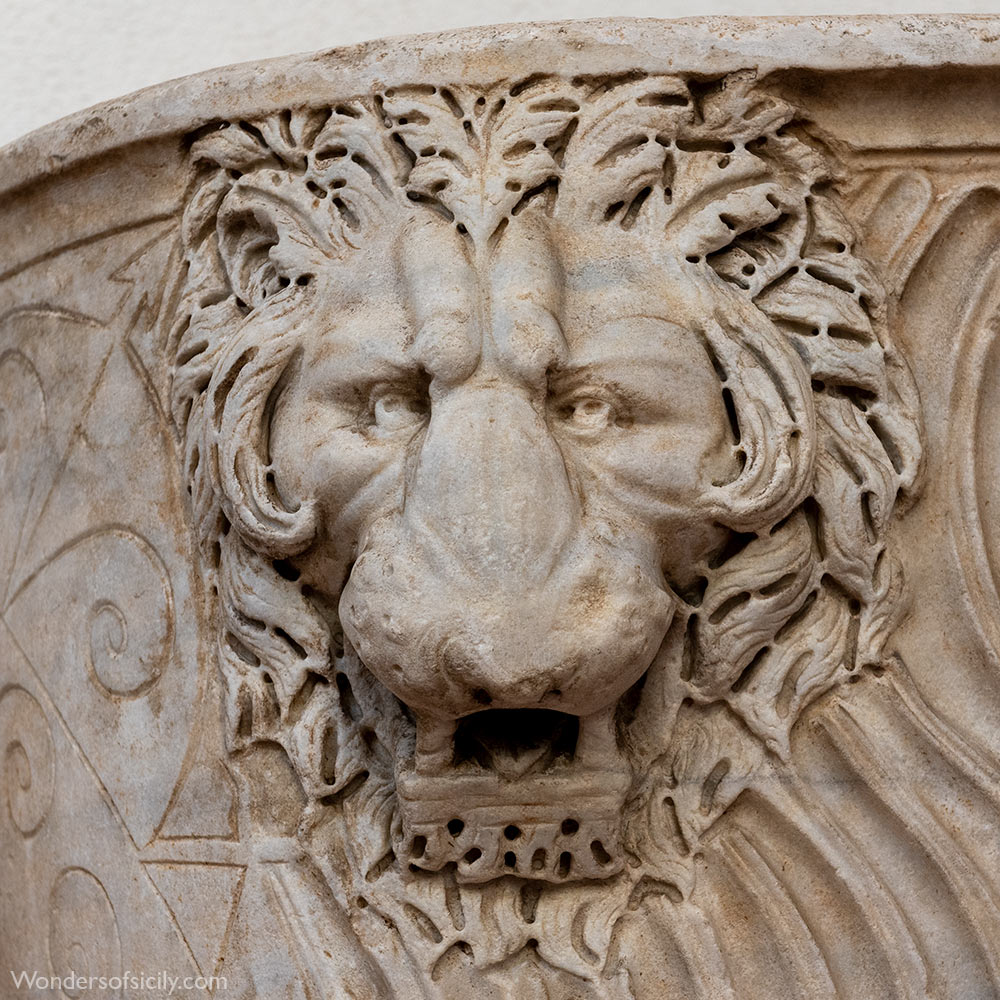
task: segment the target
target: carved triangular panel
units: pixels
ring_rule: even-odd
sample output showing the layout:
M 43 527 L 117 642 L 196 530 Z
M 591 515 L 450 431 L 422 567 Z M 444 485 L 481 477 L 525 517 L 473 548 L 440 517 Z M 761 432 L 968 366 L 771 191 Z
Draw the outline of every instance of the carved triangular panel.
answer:
M 245 871 L 242 866 L 215 863 L 165 862 L 146 861 L 144 868 L 169 908 L 202 974 L 207 977 L 215 974 L 223 957 L 227 934 L 239 902 Z

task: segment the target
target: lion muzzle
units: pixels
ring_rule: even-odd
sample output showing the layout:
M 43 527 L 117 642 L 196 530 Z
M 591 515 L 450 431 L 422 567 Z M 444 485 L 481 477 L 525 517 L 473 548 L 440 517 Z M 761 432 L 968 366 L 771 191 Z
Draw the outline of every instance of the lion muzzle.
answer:
M 404 509 L 371 526 L 340 599 L 342 628 L 366 667 L 409 708 L 418 725 L 415 759 L 397 761 L 397 783 L 403 830 L 402 853 L 416 869 L 437 870 L 452 863 L 462 881 L 482 881 L 505 874 L 548 880 L 607 877 L 621 868 L 621 809 L 632 777 L 614 740 L 614 714 L 619 698 L 643 675 L 658 651 L 673 615 L 674 601 L 659 572 L 619 541 L 623 533 L 584 511 L 565 462 L 545 422 L 527 394 L 484 386 L 455 394 L 436 409 L 409 482 Z

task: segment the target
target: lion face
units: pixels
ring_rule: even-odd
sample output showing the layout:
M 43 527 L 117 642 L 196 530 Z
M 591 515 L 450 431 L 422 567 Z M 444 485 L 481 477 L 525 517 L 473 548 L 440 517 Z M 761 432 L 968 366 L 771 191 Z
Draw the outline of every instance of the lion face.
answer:
M 790 729 L 805 705 L 862 665 L 878 662 L 900 586 L 885 539 L 895 501 L 913 486 L 920 455 L 914 391 L 888 339 L 882 294 L 831 197 L 825 158 L 793 130 L 791 111 L 737 75 L 711 85 L 633 75 L 614 81 L 544 77 L 470 91 L 407 86 L 340 105 L 207 130 L 191 146 L 198 173 L 183 224 L 189 272 L 175 342 L 174 416 L 183 435 L 193 517 L 217 597 L 219 644 L 233 752 L 265 740 L 284 746 L 317 813 L 356 817 L 340 843 L 361 886 L 431 872 L 460 882 L 608 880 L 630 892 L 657 881 L 675 884 L 696 840 L 773 756 L 787 757 Z
M 526 275 L 515 230 L 483 261 L 471 260 L 445 226 L 406 228 L 377 271 L 361 257 L 345 282 L 336 267 L 317 272 L 306 292 L 299 358 L 275 409 L 270 438 L 275 478 L 295 501 L 314 501 L 325 540 L 294 561 L 308 585 L 338 612 L 346 635 L 369 669 L 420 718 L 451 721 L 482 710 L 545 708 L 587 717 L 615 702 L 647 669 L 671 621 L 675 600 L 666 579 L 688 584 L 700 563 L 724 536 L 699 510 L 714 480 L 737 472 L 722 396 L 703 341 L 689 323 L 697 304 L 682 285 L 672 297 L 637 276 L 623 281 L 620 261 L 561 259 L 542 228 L 518 222 L 538 244 Z M 449 283 L 446 316 L 433 311 L 441 291 L 425 271 L 428 253 Z M 621 300 L 609 303 L 592 290 L 623 283 Z M 395 270 L 390 254 L 402 262 L 402 279 L 386 280 Z
M 451 860 L 481 877 L 491 868 L 465 856 L 514 826 L 539 860 L 565 822 L 589 825 L 573 798 L 590 794 L 614 823 L 590 837 L 621 859 L 617 825 L 628 771 L 609 736 L 619 698 L 643 676 L 663 642 L 677 603 L 671 584 L 689 585 L 726 534 L 703 510 L 712 485 L 739 472 L 717 376 L 699 329 L 697 277 L 679 270 L 672 288 L 650 279 L 649 253 L 641 246 L 614 258 L 538 218 L 520 216 L 487 253 L 477 254 L 447 226 L 410 213 L 393 239 L 377 240 L 377 250 L 318 268 L 299 292 L 298 356 L 276 402 L 269 437 L 273 473 L 283 495 L 315 507 L 320 539 L 293 561 L 303 583 L 337 618 L 365 667 L 408 708 L 416 725 L 416 759 L 398 762 L 411 779 L 410 835 L 430 842 L 419 862 L 438 867 Z M 455 798 L 449 786 L 461 776 L 462 800 L 435 819 L 425 818 L 425 798 Z M 460 844 L 431 856 L 448 823 L 464 825 Z M 549 800 L 548 818 L 525 816 L 544 780 Z M 473 761 L 462 745 L 476 745 Z

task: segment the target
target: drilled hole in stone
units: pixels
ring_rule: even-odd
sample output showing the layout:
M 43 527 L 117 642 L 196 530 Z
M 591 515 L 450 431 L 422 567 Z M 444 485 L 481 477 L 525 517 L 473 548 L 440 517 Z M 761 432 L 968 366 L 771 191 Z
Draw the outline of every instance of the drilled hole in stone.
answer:
M 416 836 L 413 840 L 411 847 L 411 856 L 416 858 L 423 856 L 426 850 L 427 840 L 425 836 Z
M 569 875 L 572 863 L 572 856 L 570 852 L 563 852 L 560 856 L 556 873 L 559 878 L 564 878 Z
M 467 852 L 464 856 L 464 860 L 466 863 L 471 865 L 480 859 L 482 855 L 481 849 L 474 847 Z
M 272 565 L 278 574 L 285 579 L 292 582 L 297 581 L 301 573 L 294 565 L 287 560 L 273 560 Z
M 506 839 L 512 841 L 521 836 L 521 829 L 515 825 L 508 825 L 503 832 Z
M 545 867 L 547 853 L 544 848 L 538 848 L 533 854 L 531 862 L 531 867 L 533 871 L 538 871 Z
M 516 854 L 512 851 L 507 851 L 504 856 L 504 866 L 512 869 L 516 867 Z
M 592 854 L 596 862 L 603 866 L 609 864 L 612 859 L 610 855 L 599 840 L 594 840 L 590 845 Z
M 463 821 L 457 818 L 454 818 L 448 822 L 447 827 L 450 834 L 454 837 L 460 835 L 463 830 L 465 825 Z
M 320 763 L 321 767 L 321 778 L 326 785 L 333 786 L 336 782 L 336 731 L 332 726 L 328 726 L 324 731 L 321 747 Z
M 563 835 L 572 835 L 579 831 L 579 823 L 576 819 L 568 818 L 563 821 L 561 828 Z

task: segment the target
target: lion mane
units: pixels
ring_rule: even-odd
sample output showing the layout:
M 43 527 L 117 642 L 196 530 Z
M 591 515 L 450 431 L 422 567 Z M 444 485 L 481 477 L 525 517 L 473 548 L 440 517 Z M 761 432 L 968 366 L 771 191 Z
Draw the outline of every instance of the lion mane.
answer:
M 901 576 L 888 544 L 890 520 L 915 490 L 920 462 L 918 399 L 908 369 L 890 340 L 886 296 L 835 201 L 832 156 L 788 105 L 765 92 L 749 72 L 712 80 L 635 73 L 614 78 L 538 76 L 485 88 L 411 85 L 255 120 L 213 123 L 190 138 L 193 180 L 181 223 L 186 272 L 173 338 L 172 413 L 181 439 L 192 517 L 217 617 L 217 657 L 225 685 L 229 749 L 235 754 L 263 741 L 282 745 L 309 801 L 301 831 L 326 830 L 327 869 L 396 924 L 408 924 L 427 969 L 459 945 L 485 966 L 531 943 L 549 963 L 586 978 L 600 969 L 616 918 L 644 892 L 690 893 L 698 839 L 774 761 L 788 761 L 790 730 L 808 705 L 837 685 L 883 667 L 883 648 L 901 608 Z M 408 711 L 371 676 L 344 639 L 335 613 L 301 585 L 290 559 L 313 543 L 318 524 L 309 500 L 286 506 L 270 468 L 268 420 L 297 352 L 298 319 L 292 306 L 248 333 L 246 287 L 263 299 L 280 287 L 312 278 L 284 248 L 294 226 L 309 227 L 331 257 L 348 254 L 388 206 L 439 214 L 470 240 L 494 239 L 521 210 L 603 229 L 610 239 L 635 239 L 679 253 L 692 279 L 719 293 L 699 332 L 717 373 L 741 470 L 734 484 L 719 484 L 706 502 L 706 515 L 729 529 L 729 543 L 704 565 L 698 586 L 687 590 L 657 660 L 619 707 L 619 734 L 635 776 L 628 806 L 626 845 L 631 862 L 601 913 L 587 916 L 606 929 L 578 935 L 550 930 L 572 920 L 571 886 L 461 886 L 466 914 L 457 928 L 454 886 L 442 875 L 410 874 L 394 855 L 394 758 L 414 742 Z M 475 893 L 518 914 L 518 929 L 474 933 L 468 900 Z M 250 245 L 259 249 L 257 270 L 233 276 L 226 261 Z M 281 209 L 264 216 L 257 207 L 265 196 Z M 443 886 L 435 902 L 427 882 Z

